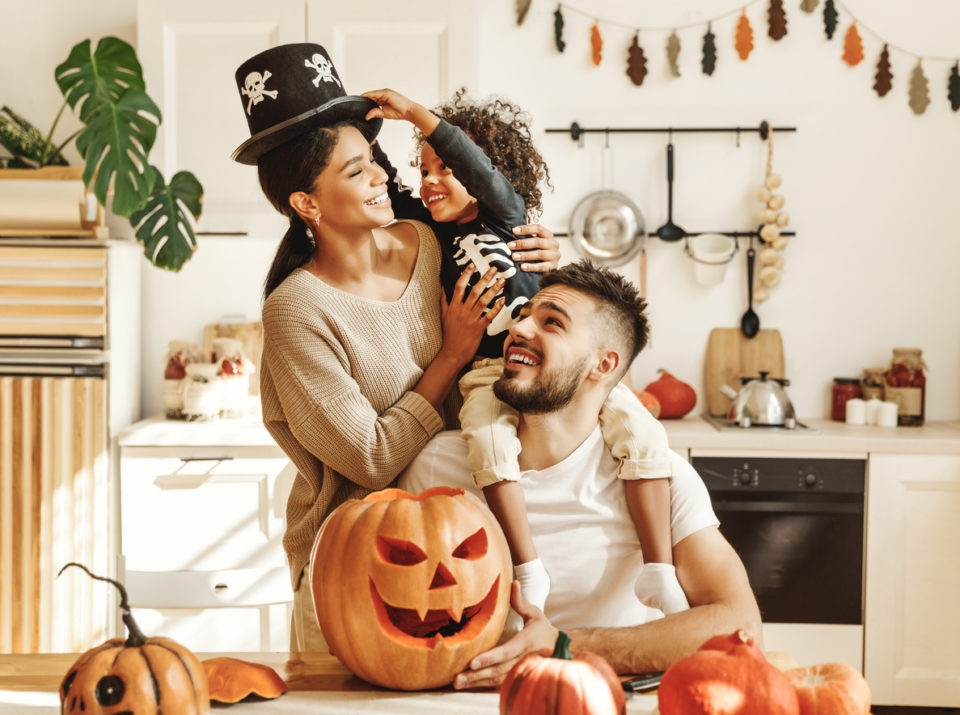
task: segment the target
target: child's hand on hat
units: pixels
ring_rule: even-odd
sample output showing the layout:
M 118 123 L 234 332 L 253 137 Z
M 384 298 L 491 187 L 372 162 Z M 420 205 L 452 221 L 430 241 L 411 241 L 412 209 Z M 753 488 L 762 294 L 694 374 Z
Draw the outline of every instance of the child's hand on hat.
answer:
M 371 99 L 376 102 L 379 106 L 370 110 L 366 116 L 367 120 L 377 117 L 388 119 L 407 119 L 415 103 L 403 95 L 391 89 L 381 89 L 363 93 L 362 96 Z

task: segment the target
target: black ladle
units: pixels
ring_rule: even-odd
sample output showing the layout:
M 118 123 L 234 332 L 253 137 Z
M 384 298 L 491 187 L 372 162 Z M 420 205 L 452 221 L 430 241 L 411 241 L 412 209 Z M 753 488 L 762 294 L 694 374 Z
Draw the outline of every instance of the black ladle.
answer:
M 749 338 L 753 338 L 757 335 L 759 328 L 759 317 L 754 311 L 752 307 L 753 281 L 755 251 L 752 245 L 747 252 L 747 275 L 748 297 L 748 308 L 742 317 L 741 322 L 741 330 L 745 337 Z
M 672 190 L 674 170 L 673 159 L 673 153 L 674 149 L 671 141 L 667 147 L 667 168 L 668 190 L 668 219 L 666 223 L 656 230 L 656 236 L 662 240 L 670 242 L 678 241 L 682 239 L 687 235 L 685 230 L 673 223 L 672 218 Z

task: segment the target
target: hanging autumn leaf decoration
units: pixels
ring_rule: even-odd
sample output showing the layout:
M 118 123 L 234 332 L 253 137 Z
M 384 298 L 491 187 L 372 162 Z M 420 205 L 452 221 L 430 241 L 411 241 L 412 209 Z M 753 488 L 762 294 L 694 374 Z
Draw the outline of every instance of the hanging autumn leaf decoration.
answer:
M 671 74 L 675 77 L 681 77 L 678 61 L 681 48 L 681 44 L 675 30 L 667 39 L 666 52 Z
M 851 24 L 846 34 L 844 44 L 844 51 L 842 57 L 847 64 L 852 67 L 860 63 L 864 58 L 863 44 L 860 36 L 857 30 L 856 22 Z
M 532 0 L 516 0 L 516 5 L 517 25 L 521 26 L 529 10 Z
M 960 63 L 956 63 L 952 69 L 948 84 L 948 96 L 953 111 L 960 109 Z
M 600 65 L 602 57 L 603 40 L 598 27 L 598 21 L 595 22 L 590 31 L 591 55 L 592 62 L 596 66 Z
M 564 20 L 562 14 L 562 6 L 559 5 L 554 13 L 554 22 L 555 42 L 558 52 L 562 53 L 566 46 L 562 36 L 564 24 Z
M 787 33 L 787 20 L 783 4 L 783 0 L 771 0 L 768 12 L 768 34 L 773 40 L 778 41 L 784 37 Z
M 885 43 L 878 62 L 875 78 L 874 89 L 880 97 L 885 96 L 891 89 L 893 76 L 891 70 L 888 47 Z
M 702 72 L 710 77 L 714 73 L 716 66 L 716 58 L 717 60 L 716 49 L 715 36 L 712 32 L 712 27 L 708 23 L 708 28 L 703 40 Z
M 832 39 L 837 26 L 838 13 L 835 7 L 834 0 L 826 0 L 824 7 L 824 11 L 823 16 L 826 35 L 828 39 Z
M 634 36 L 633 40 L 628 52 L 627 74 L 635 85 L 641 86 L 647 73 L 647 61 L 642 47 L 638 44 L 638 31 Z
M 920 60 L 912 72 L 909 91 L 909 104 L 914 113 L 918 115 L 924 113 L 930 102 L 929 93 L 928 89 L 929 85 L 928 81 L 924 74 Z
M 800 7 L 801 10 L 807 13 L 811 13 L 815 11 L 816 7 L 818 6 L 819 0 L 802 0 Z
M 752 27 L 744 9 L 738 21 L 736 32 L 735 48 L 741 60 L 745 61 L 748 58 L 754 47 L 753 40 L 753 32 Z

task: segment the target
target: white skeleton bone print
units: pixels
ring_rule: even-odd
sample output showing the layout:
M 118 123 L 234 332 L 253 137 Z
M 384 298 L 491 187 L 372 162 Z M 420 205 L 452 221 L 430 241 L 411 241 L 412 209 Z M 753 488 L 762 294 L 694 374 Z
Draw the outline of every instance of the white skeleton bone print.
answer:
M 333 74 L 333 67 L 331 62 L 321 54 L 317 53 L 312 56 L 311 60 L 304 60 L 305 66 L 313 68 L 318 74 L 312 81 L 315 87 L 319 86 L 320 81 L 329 82 L 333 82 L 342 88 L 342 84 L 339 81 Z
M 481 276 L 492 267 L 497 269 L 499 277 L 508 279 L 517 273 L 517 267 L 510 258 L 510 250 L 501 239 L 491 235 L 470 234 L 459 239 L 453 258 L 457 265 L 462 269 L 472 262 L 477 270 L 477 275 Z M 527 296 L 517 296 L 511 303 L 506 305 L 486 329 L 486 333 L 492 336 L 504 332 L 515 322 L 520 310 L 528 301 Z
M 258 72 L 251 72 L 246 77 L 241 92 L 249 98 L 246 111 L 249 116 L 253 106 L 263 101 L 265 95 L 273 99 L 277 98 L 278 94 L 278 90 L 265 90 L 265 83 L 272 75 L 270 71 L 265 71 L 262 75 Z

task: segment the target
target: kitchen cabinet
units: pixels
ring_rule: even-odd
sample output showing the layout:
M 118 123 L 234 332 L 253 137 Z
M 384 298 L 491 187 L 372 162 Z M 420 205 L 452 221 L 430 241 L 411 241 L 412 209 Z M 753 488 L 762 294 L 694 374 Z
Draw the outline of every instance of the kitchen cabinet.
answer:
M 245 574 L 255 575 L 267 569 L 281 570 L 282 588 L 290 589 L 282 543 L 286 499 L 295 473 L 276 445 L 243 444 L 239 436 L 234 444 L 219 435 L 230 432 L 235 419 L 206 424 L 169 422 L 155 418 L 135 425 L 120 438 L 120 501 L 121 549 L 117 573 L 140 571 L 189 574 L 211 571 L 230 571 L 242 584 Z M 198 590 L 193 608 L 133 608 L 143 631 L 173 638 L 195 651 L 285 651 L 289 646 L 290 603 L 232 607 L 207 607 L 217 598 Z
M 234 80 L 235 69 L 248 58 L 275 45 L 308 41 L 322 44 L 329 52 L 349 93 L 391 86 L 428 106 L 447 100 L 459 85 L 476 86 L 476 0 L 442 4 L 421 2 L 385 3 L 379 0 L 273 0 L 269 4 L 247 0 L 140 0 L 138 7 L 138 49 L 148 90 L 165 117 L 151 156 L 168 178 L 177 170 L 190 169 L 204 185 L 204 210 L 198 230 L 281 236 L 284 223 L 262 195 L 253 170 L 230 160 L 233 149 L 250 136 Z M 418 173 L 410 166 L 411 128 L 406 122 L 386 122 L 382 138 L 405 182 L 419 185 Z
M 870 454 L 867 511 L 865 673 L 876 705 L 957 706 L 960 702 L 960 629 L 955 596 L 960 590 L 960 518 L 960 455 Z

